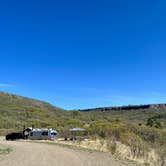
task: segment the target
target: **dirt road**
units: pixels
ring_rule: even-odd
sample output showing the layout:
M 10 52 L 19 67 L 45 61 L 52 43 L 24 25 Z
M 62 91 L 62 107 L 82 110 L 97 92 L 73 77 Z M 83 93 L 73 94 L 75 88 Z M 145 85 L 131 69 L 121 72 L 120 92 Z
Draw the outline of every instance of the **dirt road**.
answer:
M 77 150 L 65 147 L 63 147 L 56 145 L 51 145 L 43 143 L 39 143 L 20 141 L 6 141 L 1 139 L 0 142 L 1 145 L 4 145 L 12 148 L 12 152 L 10 154 L 4 155 L 0 155 L 0 166 L 116 166 L 133 165 L 131 164 L 127 164 L 121 161 L 116 160 L 109 154 L 98 152 L 92 152 L 81 150 Z

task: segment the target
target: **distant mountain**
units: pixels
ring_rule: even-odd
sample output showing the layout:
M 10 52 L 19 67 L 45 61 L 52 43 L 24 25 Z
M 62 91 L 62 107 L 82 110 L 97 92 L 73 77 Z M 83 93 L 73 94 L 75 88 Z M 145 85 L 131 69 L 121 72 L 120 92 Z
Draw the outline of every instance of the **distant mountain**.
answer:
M 135 110 L 143 110 L 154 109 L 158 109 L 156 110 L 161 109 L 166 109 L 166 104 L 149 104 L 145 105 L 131 105 L 125 106 L 109 107 L 102 107 L 87 109 L 85 109 L 79 110 L 83 112 L 97 111 L 102 112 L 111 111 L 115 111 L 128 110 L 126 111 Z

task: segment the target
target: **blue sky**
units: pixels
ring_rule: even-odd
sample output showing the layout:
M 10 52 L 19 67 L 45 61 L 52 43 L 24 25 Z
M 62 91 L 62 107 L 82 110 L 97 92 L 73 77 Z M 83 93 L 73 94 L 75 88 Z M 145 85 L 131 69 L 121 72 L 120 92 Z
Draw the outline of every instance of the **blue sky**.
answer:
M 6 0 L 0 2 L 0 90 L 14 93 L 47 101 L 57 106 L 69 109 L 97 107 L 99 106 L 122 105 L 133 104 L 156 103 L 166 102 L 166 64 L 166 2 L 161 0 L 125 0 L 70 0 L 72 1 L 64 0 L 59 1 L 53 0 L 37 0 L 21 1 Z

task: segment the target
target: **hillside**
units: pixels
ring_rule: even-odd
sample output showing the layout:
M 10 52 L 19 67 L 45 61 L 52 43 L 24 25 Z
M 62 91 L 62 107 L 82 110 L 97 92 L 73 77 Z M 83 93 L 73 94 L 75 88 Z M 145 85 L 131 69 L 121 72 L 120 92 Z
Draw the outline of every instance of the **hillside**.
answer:
M 113 107 L 107 107 L 83 110 L 76 110 L 66 111 L 60 108 L 52 106 L 48 103 L 41 101 L 20 96 L 2 92 L 0 92 L 0 135 L 15 131 L 22 130 L 24 125 L 29 126 L 35 125 L 35 127 L 52 128 L 59 130 L 59 136 L 64 136 L 66 130 L 72 127 L 82 127 L 86 129 L 84 136 L 92 140 L 99 139 L 102 145 L 103 139 L 106 143 L 107 150 L 114 154 L 119 154 L 118 147 L 118 142 L 129 148 L 129 153 L 121 154 L 121 157 L 126 156 L 124 157 L 130 156 L 131 157 L 126 159 L 140 159 L 145 162 L 147 161 L 147 154 L 150 163 L 154 162 L 161 166 L 165 163 L 166 145 L 166 108 L 165 104 L 147 105 L 135 106 Z M 151 153 L 155 150 L 155 158 L 151 159 Z
M 91 109 L 84 110 L 66 111 L 60 108 L 53 106 L 49 103 L 29 98 L 3 92 L 0 92 L 0 133 L 3 133 L 4 130 L 22 129 L 23 125 L 29 126 L 34 125 L 37 127 L 52 127 L 62 129 L 70 127 L 81 126 L 88 124 L 95 121 L 106 121 L 108 122 L 119 121 L 138 123 L 146 124 L 149 118 L 155 118 L 162 123 L 163 126 L 166 126 L 166 108 L 165 104 L 147 105 L 135 106 L 113 107 L 107 107 Z
M 137 124 L 141 123 L 146 124 L 148 120 L 149 119 L 151 118 L 156 120 L 162 123 L 164 127 L 165 125 L 166 127 L 166 104 L 150 104 L 148 105 L 135 105 L 116 107 L 102 107 L 89 109 L 79 110 L 82 113 L 87 115 L 92 118 L 90 119 L 93 121 L 100 120 L 104 120 L 110 122 L 117 120 L 133 123 L 137 123 Z
M 49 127 L 47 126 L 57 127 L 57 121 L 64 118 L 63 116 L 67 115 L 67 112 L 62 109 L 53 106 L 48 103 L 41 101 L 28 98 L 3 92 L 0 92 L 0 128 L 1 130 L 16 129 L 21 129 L 24 125 L 28 126 L 33 124 L 37 127 Z

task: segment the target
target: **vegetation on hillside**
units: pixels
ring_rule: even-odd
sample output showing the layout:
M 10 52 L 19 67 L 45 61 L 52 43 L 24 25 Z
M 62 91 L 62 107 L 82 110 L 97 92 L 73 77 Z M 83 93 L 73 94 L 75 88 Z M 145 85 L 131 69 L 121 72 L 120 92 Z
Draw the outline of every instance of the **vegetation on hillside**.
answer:
M 107 140 L 108 144 L 108 147 L 112 153 L 112 154 L 116 153 L 116 143 L 117 141 L 129 147 L 134 158 L 139 157 L 144 157 L 153 149 L 157 155 L 158 154 L 160 158 L 158 159 L 161 166 L 165 164 L 166 154 L 166 108 L 156 108 L 129 110 L 123 110 L 99 111 L 93 110 L 85 112 L 76 110 L 72 111 L 67 111 L 53 106 L 45 102 L 40 101 L 19 96 L 1 92 L 0 95 L 0 134 L 5 134 L 12 131 L 18 130 L 22 130 L 23 126 L 31 126 L 47 128 L 54 128 L 60 131 L 64 131 L 72 127 L 81 127 L 85 128 L 87 132 L 84 134 L 88 138 L 95 139 L 97 138 Z
M 0 95 L 0 132 L 6 132 L 3 130 L 21 130 L 25 124 L 25 126 L 30 126 L 34 125 L 37 127 L 50 127 L 57 128 L 58 123 L 61 123 L 61 119 L 65 119 L 67 116 L 68 112 L 61 109 L 53 106 L 45 102 L 40 101 L 19 96 L 11 94 L 1 92 Z

